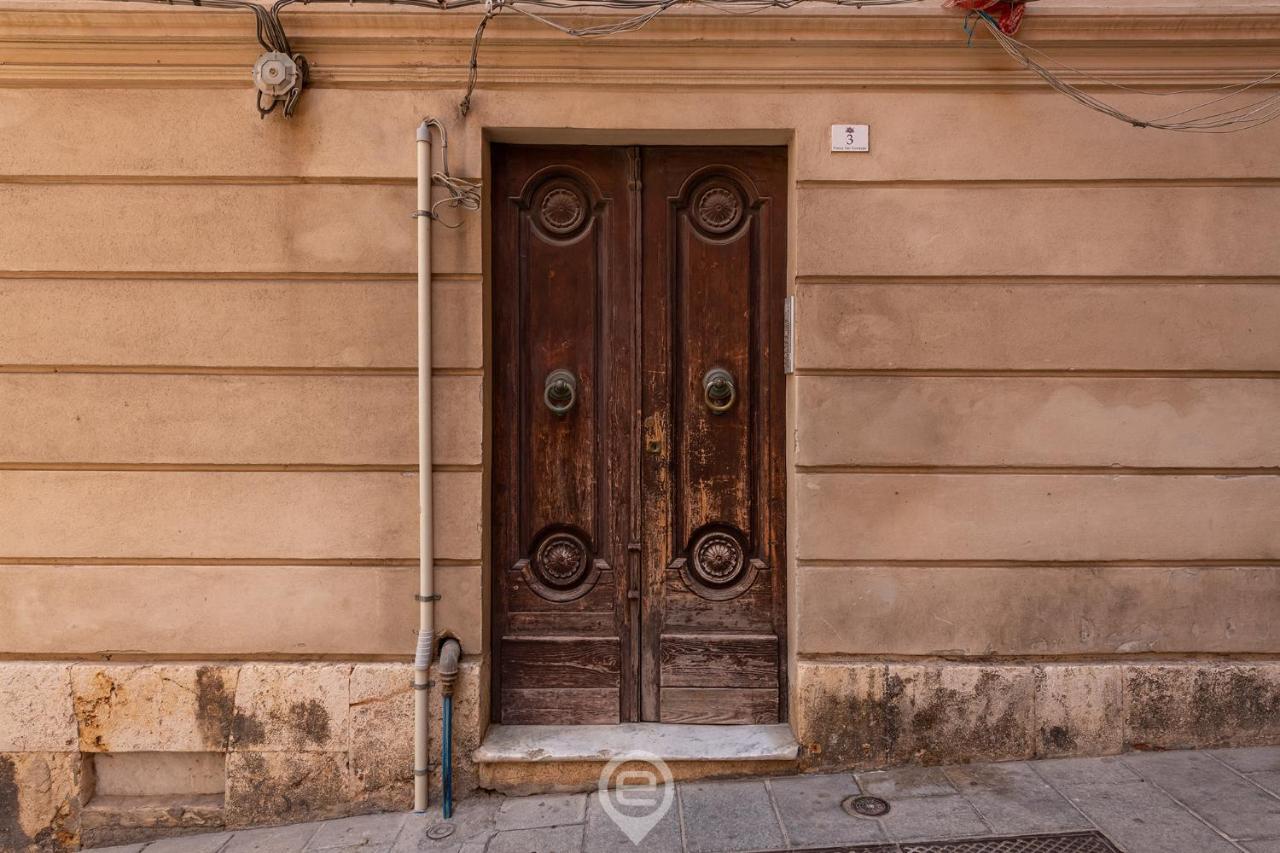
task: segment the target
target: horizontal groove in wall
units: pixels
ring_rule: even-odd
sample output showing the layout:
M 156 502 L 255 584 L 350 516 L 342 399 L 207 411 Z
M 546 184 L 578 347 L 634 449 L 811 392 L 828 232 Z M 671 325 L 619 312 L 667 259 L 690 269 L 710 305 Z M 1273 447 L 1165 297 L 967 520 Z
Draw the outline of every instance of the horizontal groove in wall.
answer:
M 393 282 L 416 283 L 416 272 L 378 272 L 356 271 L 323 272 L 309 271 L 252 271 L 236 272 L 147 270 L 129 271 L 111 270 L 91 272 L 80 270 L 18 270 L 0 269 L 0 279 L 53 279 L 63 281 L 138 280 L 272 283 L 277 282 L 334 283 Z M 483 273 L 463 271 L 432 271 L 432 283 L 441 283 L 483 282 Z
M 364 464 L 354 465 L 332 464 L 238 464 L 216 463 L 104 463 L 82 462 L 72 463 L 6 462 L 0 461 L 0 471 L 153 472 L 195 472 L 250 473 L 270 472 L 281 473 L 394 473 L 417 474 L 417 464 Z M 432 466 L 433 473 L 475 472 L 480 473 L 484 470 L 482 464 L 437 464 Z
M 270 186 L 293 185 L 392 186 L 416 186 L 416 177 L 365 176 L 219 175 L 146 175 L 131 174 L 109 175 L 40 175 L 0 174 L 0 184 L 29 184 L 116 185 L 255 185 Z
M 282 566 L 304 568 L 313 567 L 357 568 L 394 568 L 417 569 L 420 560 L 416 557 L 363 559 L 359 558 L 339 558 L 327 559 L 305 558 L 258 558 L 252 557 L 230 558 L 128 558 L 42 557 L 38 558 L 16 557 L 0 557 L 0 566 L 101 567 L 199 567 L 253 568 Z M 432 562 L 437 568 L 456 567 L 480 569 L 481 563 L 474 560 L 447 558 L 437 558 Z
M 795 281 L 798 286 L 860 287 L 879 285 L 944 286 L 969 285 L 1015 287 L 1019 286 L 1036 287 L 1050 285 L 1073 286 L 1137 286 L 1280 285 L 1280 276 L 1181 276 L 1171 275 L 1163 276 L 1033 275 L 957 275 L 940 276 L 896 276 L 880 275 L 858 276 L 823 275 L 796 275 Z
M 713 91 L 770 94 L 780 91 L 815 90 L 830 91 L 1011 93 L 1048 90 L 1043 80 L 1011 62 L 1008 68 L 979 71 L 941 71 L 840 69 L 828 72 L 792 71 L 771 68 L 745 72 L 735 65 L 718 68 L 672 68 L 660 74 L 643 67 L 557 69 L 540 66 L 481 67 L 477 97 L 488 91 L 531 91 L 591 85 L 629 92 L 698 93 Z M 89 89 L 122 88 L 206 89 L 211 88 L 244 89 L 244 71 L 219 65 L 65 63 L 11 63 L 0 66 L 0 88 L 71 87 Z M 463 89 L 467 78 L 455 69 L 466 64 L 432 67 L 389 61 L 381 65 L 355 66 L 313 65 L 307 82 L 310 89 L 376 90 Z M 1266 76 L 1275 69 L 1261 67 L 1254 69 L 1216 69 L 1147 73 L 1101 69 L 1091 72 L 1108 76 L 1109 85 L 1078 76 L 1071 82 L 1085 91 L 1113 92 L 1115 84 L 1161 90 L 1234 85 Z M 485 43 L 492 49 L 501 45 Z
M 17 374 L 66 374 L 187 375 L 300 376 L 416 377 L 418 371 L 412 367 L 359 368 L 351 367 L 270 367 L 150 365 L 0 365 L 0 373 Z M 484 376 L 484 368 L 432 368 L 431 376 Z
M 1205 653 L 1194 649 L 1184 652 L 1118 653 L 1114 655 L 1085 654 L 1077 655 L 954 655 L 943 652 L 915 655 L 888 654 L 798 653 L 797 658 L 800 662 L 866 665 L 940 663 L 1026 665 L 1046 664 L 1113 665 L 1164 663 L 1173 664 L 1217 664 L 1235 662 L 1262 663 L 1280 663 L 1280 653 Z
M 201 654 L 197 653 L 159 654 L 126 650 L 116 651 L 106 650 L 95 654 L 0 652 L 0 662 L 45 661 L 132 663 L 150 663 L 154 662 L 177 663 L 187 662 L 200 663 L 210 662 L 231 663 L 299 663 L 316 662 L 339 663 L 412 663 L 414 654 L 396 655 L 358 654 L 350 653 L 320 654 L 256 653 L 251 655 L 239 654 Z
M 1280 466 L 1240 468 L 1127 467 L 1123 466 L 999 466 L 851 465 L 796 465 L 796 472 L 804 474 L 845 474 L 944 475 L 1024 475 L 1028 476 L 1053 475 L 1114 476 L 1195 476 L 1227 478 L 1280 475 Z
M 956 15 L 918 8 L 871 11 L 826 8 L 772 9 L 747 22 L 728 16 L 674 14 L 657 19 L 634 38 L 639 45 L 672 47 L 690 44 L 736 48 L 779 42 L 799 48 L 807 45 L 842 48 L 874 46 L 955 47 L 963 38 Z M 1273 44 L 1279 23 L 1275 12 L 1263 6 L 1237 3 L 1222 10 L 1207 5 L 1131 3 L 1126 15 L 1092 6 L 1036 9 L 1036 37 L 1041 45 L 1098 47 L 1113 42 L 1121 48 L 1160 47 L 1171 34 L 1180 37 L 1185 45 Z M 14 32 L 44 43 L 93 44 L 109 34 L 112 40 L 135 44 L 155 41 L 157 29 L 179 44 L 224 44 L 244 49 L 240 42 L 244 16 L 233 12 L 214 14 L 100 3 L 71 15 L 46 8 L 17 8 L 5 16 Z M 468 47 L 480 10 L 474 9 L 450 15 L 386 6 L 359 11 L 338 6 L 294 6 L 285 17 L 292 34 L 313 46 L 372 44 L 420 47 L 423 37 L 435 37 L 441 46 Z M 495 44 L 511 48 L 555 44 L 558 34 L 515 16 L 494 34 Z M 581 17 L 601 24 L 626 17 L 621 9 L 594 9 Z
M 976 559 L 925 560 L 911 559 L 907 560 L 881 559 L 867 560 L 798 558 L 796 562 L 797 567 L 844 568 L 953 568 L 957 569 L 978 568 L 1051 568 L 1075 569 L 1114 568 L 1255 568 L 1280 568 L 1280 560 L 1239 559 L 1135 560 L 1098 560 L 1076 561 Z
M 998 188 L 1117 188 L 1182 187 L 1193 188 L 1280 187 L 1280 177 L 1187 177 L 1183 178 L 1065 178 L 1059 179 L 1019 178 L 871 179 L 798 179 L 795 185 L 800 189 L 848 189 L 877 188 L 910 189 L 952 188 L 963 189 Z M 213 175 L 30 175 L 0 174 L 0 184 L 141 185 L 263 185 L 415 186 L 414 177 L 372 176 Z M 459 176 L 464 179 L 476 181 L 475 177 Z
M 1189 188 L 1280 187 L 1280 178 L 1270 177 L 1189 177 L 1185 178 L 1067 178 L 1055 179 L 1033 178 L 877 179 L 868 180 L 846 179 L 800 179 L 795 183 L 799 189 L 855 189 L 866 188 L 917 189 L 951 188 L 960 189 L 1039 188 L 1043 189 L 1072 188 L 1122 189 L 1127 188 Z
M 878 369 L 856 368 L 826 368 L 807 367 L 795 369 L 794 375 L 800 377 L 851 377 L 956 378 L 961 377 L 984 378 L 1019 378 L 1110 379 L 1114 378 L 1137 379 L 1149 378 L 1154 379 L 1250 379 L 1273 380 L 1280 379 L 1280 371 L 1234 370 L 1161 370 L 1111 369 L 1036 369 L 982 368 L 949 369 L 939 368 L 888 368 Z

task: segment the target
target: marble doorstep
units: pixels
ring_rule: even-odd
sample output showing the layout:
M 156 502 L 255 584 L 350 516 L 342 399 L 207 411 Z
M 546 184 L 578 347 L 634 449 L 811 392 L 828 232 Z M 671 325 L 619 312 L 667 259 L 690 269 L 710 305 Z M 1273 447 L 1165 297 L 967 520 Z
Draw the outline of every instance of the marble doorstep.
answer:
M 618 725 L 556 726 L 492 725 L 473 758 L 478 763 L 545 762 L 593 762 L 608 761 L 618 756 L 636 752 L 652 753 L 666 761 L 783 761 L 796 759 L 799 747 L 788 725 L 737 725 L 733 726 L 630 723 Z

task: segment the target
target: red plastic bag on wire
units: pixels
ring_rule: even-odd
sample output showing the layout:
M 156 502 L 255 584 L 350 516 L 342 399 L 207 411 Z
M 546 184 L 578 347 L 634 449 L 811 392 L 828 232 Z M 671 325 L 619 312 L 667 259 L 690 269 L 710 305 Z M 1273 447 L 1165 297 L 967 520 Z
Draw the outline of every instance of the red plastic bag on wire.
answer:
M 944 7 L 951 8 L 960 8 L 975 11 L 982 11 L 996 18 L 1002 31 L 1011 36 L 1016 34 L 1025 12 L 1025 0 L 944 0 Z

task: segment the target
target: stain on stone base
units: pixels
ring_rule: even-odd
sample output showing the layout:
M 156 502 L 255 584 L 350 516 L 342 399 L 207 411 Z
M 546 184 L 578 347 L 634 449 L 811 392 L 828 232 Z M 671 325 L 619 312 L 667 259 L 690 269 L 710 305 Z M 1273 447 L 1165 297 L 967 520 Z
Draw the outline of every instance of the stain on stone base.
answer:
M 0 698 L 18 713 L 0 721 L 0 850 L 74 851 L 84 837 L 103 844 L 102 799 L 94 803 L 94 776 L 78 752 L 212 752 L 225 757 L 227 786 L 220 811 L 213 802 L 153 816 L 133 828 L 152 837 L 203 828 L 265 824 L 407 808 L 412 799 L 412 697 L 410 664 L 0 664 Z M 1117 753 L 1123 750 L 1280 744 L 1280 662 L 992 664 L 939 661 L 883 664 L 821 660 L 798 662 L 792 720 L 804 752 L 803 769 L 862 769 L 914 763 L 942 763 Z M 482 782 L 470 757 L 484 729 L 484 666 L 465 660 L 455 699 L 455 795 L 462 798 Z M 482 780 L 508 789 L 539 790 L 564 785 L 568 768 L 515 770 Z M 433 790 L 439 789 L 439 730 L 432 726 Z M 754 765 L 734 771 L 748 774 L 778 769 Z M 438 721 L 439 694 L 433 689 L 429 702 Z
M 0 751 L 0 852 L 76 850 L 83 839 L 93 845 L 128 843 L 219 828 L 269 824 L 409 808 L 412 803 L 413 696 L 411 664 L 311 663 L 184 664 L 36 663 L 0 662 Z M 225 761 L 225 792 L 206 795 L 95 796 L 92 762 L 84 753 L 211 753 Z M 481 735 L 483 664 L 471 658 L 463 661 L 455 697 L 454 792 L 459 799 L 477 788 L 477 774 L 470 757 Z M 439 756 L 439 695 L 432 691 L 431 753 Z M 439 769 L 437 757 L 431 787 L 439 792 Z
M 361 810 L 358 803 L 352 799 L 346 782 L 347 764 L 345 755 L 334 753 L 263 753 L 239 752 L 227 756 L 226 826 L 234 827 L 324 819 L 356 813 Z
M 0 753 L 0 849 L 8 853 L 27 853 L 31 851 L 65 851 L 78 849 L 80 844 L 80 810 L 81 756 L 76 753 Z
M 1280 744 L 1280 663 L 1197 662 L 1172 664 L 1076 664 L 888 663 L 801 661 L 797 667 L 797 703 L 793 718 L 806 769 L 861 769 L 909 764 L 939 764 L 1115 754 L 1128 749 L 1167 749 Z
M 1172 749 L 1274 744 L 1280 743 L 1280 666 L 1273 664 L 1224 664 L 1209 666 L 1189 664 L 1126 665 L 1124 672 L 1126 697 L 1125 742 L 1130 749 Z

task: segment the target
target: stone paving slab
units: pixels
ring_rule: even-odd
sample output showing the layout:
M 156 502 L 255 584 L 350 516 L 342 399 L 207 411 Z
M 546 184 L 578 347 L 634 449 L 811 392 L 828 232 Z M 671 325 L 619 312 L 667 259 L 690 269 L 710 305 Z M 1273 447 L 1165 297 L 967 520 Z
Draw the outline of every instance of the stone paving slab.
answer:
M 1127 766 L 1117 757 L 1106 757 L 1102 758 L 1078 758 L 1037 761 L 1030 764 L 1038 775 L 1051 785 L 1060 789 L 1075 785 L 1120 784 L 1128 782 L 1141 782 L 1142 778 Z
M 857 779 L 865 794 L 889 799 L 904 797 L 916 797 L 954 795 L 957 791 L 940 767 L 907 767 L 885 771 L 875 771 L 856 774 Z
M 149 853 L 219 853 L 228 843 L 232 837 L 231 833 L 223 832 L 184 836 L 168 839 L 156 840 L 145 846 L 145 850 Z
M 784 837 L 767 788 L 763 780 L 691 783 L 679 786 L 679 799 L 685 831 L 686 848 L 692 853 L 719 853 L 725 851 L 785 849 Z
M 946 774 L 961 793 L 975 808 L 992 831 L 1001 835 L 1060 832 L 1091 829 L 1092 824 L 1081 812 L 1050 786 L 1025 762 L 1012 762 L 995 765 L 973 765 L 946 769 Z
M 308 851 L 322 851 L 360 846 L 373 847 L 384 845 L 390 847 L 396 840 L 407 818 L 405 813 L 391 813 L 360 816 L 324 822 L 304 849 Z
M 1236 770 L 1245 773 L 1272 771 L 1280 772 L 1280 747 L 1258 747 L 1252 748 L 1210 750 L 1209 754 Z
M 888 814 L 878 819 L 881 826 L 892 841 L 922 841 L 987 836 L 994 834 L 970 802 L 958 795 L 909 798 L 894 801 Z
M 1245 849 L 1252 853 L 1280 853 L 1280 840 L 1265 840 L 1263 841 L 1249 842 L 1244 845 Z
M 303 849 L 326 823 L 306 823 L 260 829 L 244 830 L 235 833 L 228 844 L 220 853 L 294 853 Z
M 500 830 L 529 829 L 582 823 L 585 818 L 586 794 L 560 794 L 509 798 L 500 805 L 496 818 L 496 828 Z
M 1247 778 L 1252 782 L 1268 791 L 1274 795 L 1280 796 L 1280 771 L 1268 771 L 1248 774 Z
M 1080 785 L 1069 788 L 1064 793 L 1109 838 L 1128 853 L 1238 853 L 1237 847 L 1153 785 L 1144 782 L 1135 784 L 1103 785 Z
M 634 853 L 641 846 L 646 853 L 681 853 L 684 848 L 680 822 L 679 807 L 673 800 L 670 806 L 657 822 L 649 827 L 640 827 L 639 837 L 640 845 L 635 844 L 603 809 L 599 793 L 589 795 L 584 848 L 591 853 Z M 612 802 L 613 808 L 622 815 L 643 817 L 653 811 L 628 806 L 617 802 L 616 797 Z M 655 794 L 655 801 L 661 803 L 661 788 Z
M 1280 853 L 1280 748 L 1132 754 L 1117 758 L 1048 760 L 942 768 L 907 768 L 881 773 L 847 773 L 677 784 L 671 808 L 637 846 L 613 823 L 595 793 L 516 798 L 480 794 L 457 803 L 450 835 L 432 840 L 426 831 L 442 821 L 437 810 L 425 815 L 383 814 L 272 828 L 217 832 L 99 850 L 117 853 L 634 853 L 731 853 L 828 848 L 1090 830 L 1101 831 L 1126 853 Z M 884 796 L 891 811 L 880 819 L 850 816 L 840 806 L 844 798 L 858 793 Z
M 1189 752 L 1153 753 L 1126 758 L 1124 763 L 1140 773 L 1150 782 L 1230 837 L 1236 839 L 1264 838 L 1277 834 L 1274 829 L 1280 826 L 1280 799 L 1262 790 L 1240 774 L 1208 754 Z
M 425 814 L 409 814 L 393 849 L 393 853 L 471 853 L 470 848 L 477 848 L 482 851 L 496 831 L 496 813 L 506 799 L 498 796 L 478 794 L 456 804 L 453 816 L 449 822 L 454 831 L 444 839 L 432 839 L 426 834 L 429 828 L 444 821 L 436 807 Z
M 579 853 L 583 852 L 584 827 L 580 825 L 544 827 L 514 831 L 503 831 L 496 834 L 489 842 L 484 853 Z
M 887 838 L 876 819 L 853 818 L 843 810 L 842 803 L 845 798 L 863 793 L 851 773 L 771 779 L 768 784 L 789 842 L 796 847 L 815 847 L 883 842 Z

